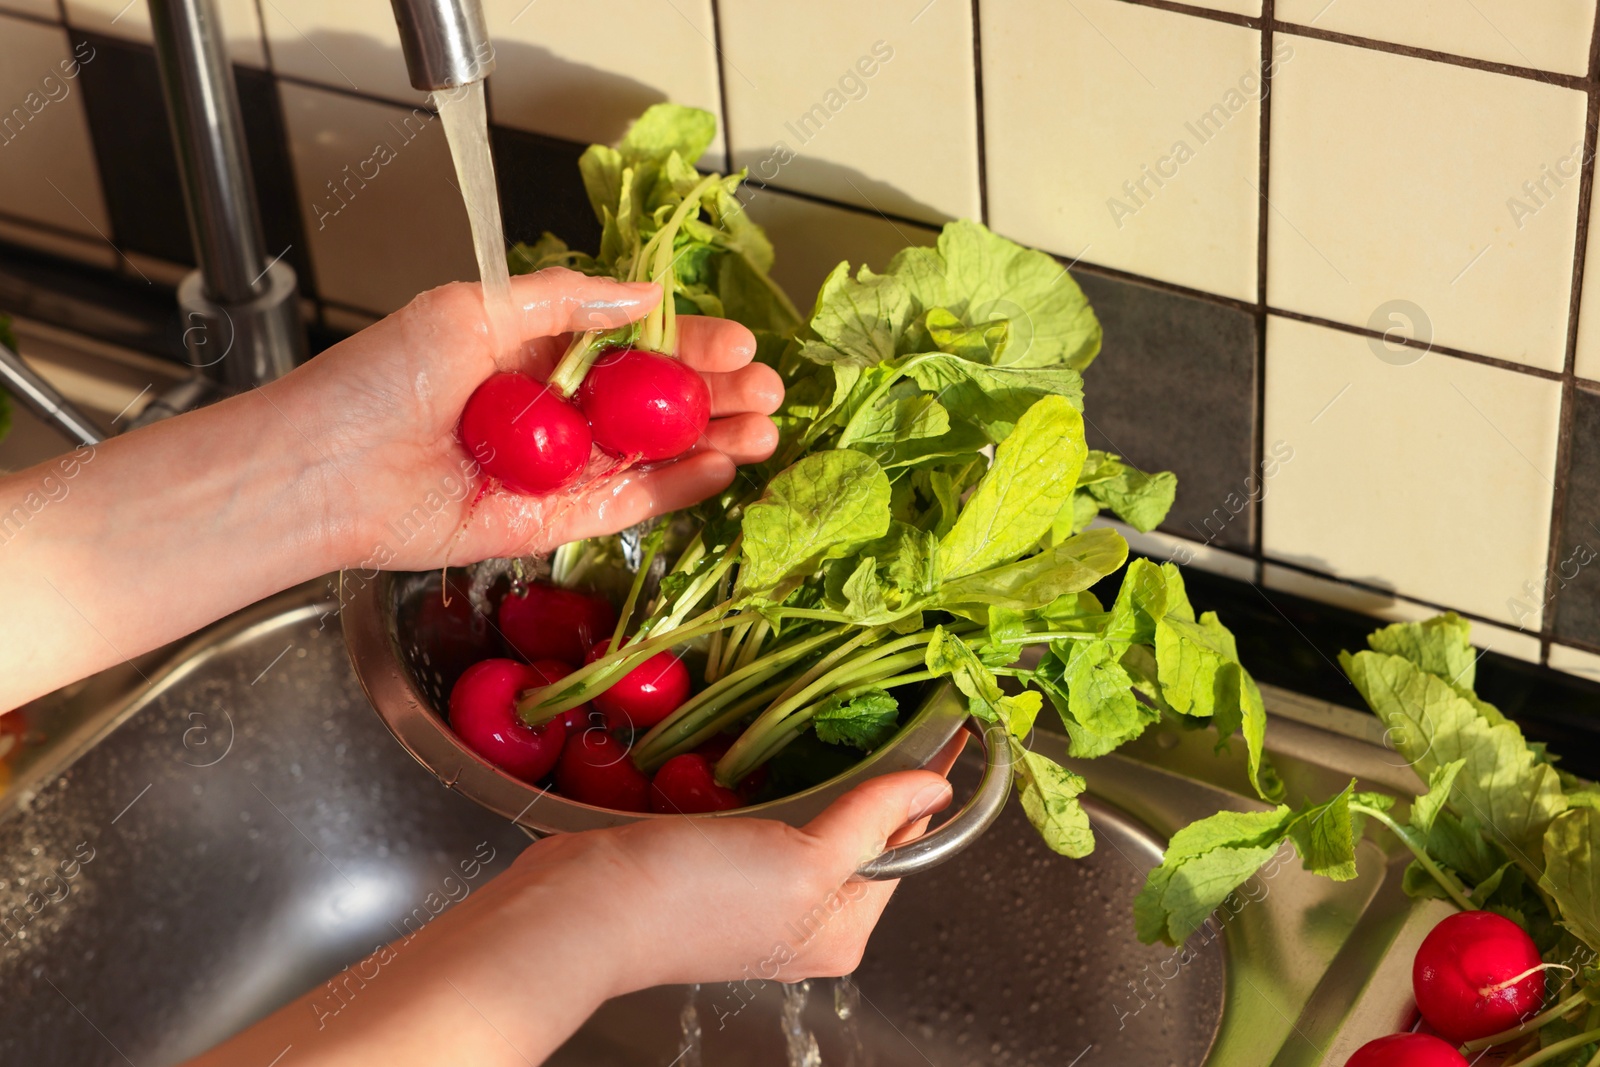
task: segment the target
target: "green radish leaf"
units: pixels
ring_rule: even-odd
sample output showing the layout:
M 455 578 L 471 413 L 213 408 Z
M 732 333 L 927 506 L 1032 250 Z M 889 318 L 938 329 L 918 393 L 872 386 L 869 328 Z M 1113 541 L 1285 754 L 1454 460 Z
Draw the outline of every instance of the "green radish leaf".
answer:
M 1160 940 L 1174 946 L 1181 945 L 1228 896 L 1277 855 L 1295 815 L 1284 805 L 1267 812 L 1222 811 L 1184 827 L 1174 834 L 1159 866 L 1150 872 L 1134 904 L 1135 929 L 1139 940 L 1148 944 Z
M 1081 371 L 1092 361 L 1100 349 L 1101 329 L 1084 295 L 1068 273 L 1054 258 L 1003 239 L 977 222 L 959 221 L 945 225 L 935 248 L 908 248 L 895 255 L 887 271 L 901 280 L 912 295 L 919 315 L 942 307 L 963 323 L 977 327 L 1002 319 L 1009 320 L 1009 342 L 1004 350 L 1007 363 L 1016 366 L 1068 366 Z M 913 335 L 913 350 L 925 350 Z
M 1016 559 L 1038 543 L 1073 490 L 1085 452 L 1082 417 L 1065 398 L 1051 396 L 1040 400 L 1019 420 L 1015 432 L 996 448 L 995 460 L 959 513 L 955 525 L 940 544 L 941 565 L 948 581 Z
M 1592 807 L 1573 808 L 1554 819 L 1545 831 L 1543 839 L 1544 871 L 1539 881 L 1539 886 L 1554 899 L 1561 912 L 1561 924 L 1592 949 L 1600 950 L 1600 812 Z
M 1142 703 L 1134 694 L 1132 679 L 1119 661 L 1127 647 L 1098 640 L 1057 642 L 1039 666 L 1046 694 L 1050 697 L 1071 740 L 1070 751 L 1075 758 L 1094 758 L 1108 753 L 1128 741 L 1140 736 L 1147 727 L 1160 719 L 1160 712 Z
M 1006 319 L 997 319 L 970 327 L 945 308 L 932 308 L 925 313 L 924 325 L 934 343 L 940 350 L 965 359 L 985 364 L 999 364 L 1005 347 L 1009 341 L 1010 325 Z
M 981 452 L 991 443 L 983 431 L 965 422 L 957 422 L 946 432 L 934 437 L 917 437 L 896 441 L 885 447 L 874 449 L 874 455 L 886 470 L 929 467 L 940 468 L 974 462 L 981 458 Z M 949 475 L 939 470 L 933 471 L 949 481 Z M 958 507 L 952 507 L 950 511 L 952 522 Z
M 1289 826 L 1288 832 L 1300 855 L 1305 869 L 1336 881 L 1349 881 L 1357 876 L 1355 846 L 1360 837 L 1360 827 L 1353 824 L 1349 805 L 1355 784 L 1353 779 L 1349 786 L 1327 802 L 1304 808 Z
M 1168 614 L 1156 620 L 1155 648 L 1163 696 L 1178 713 L 1196 717 L 1205 717 L 1216 713 L 1219 688 L 1226 694 L 1231 680 L 1234 692 L 1223 699 L 1237 706 L 1238 681 L 1223 669 L 1237 663 L 1232 637 L 1212 612 L 1206 612 L 1196 623 Z
M 837 442 L 840 447 L 856 447 L 876 445 L 894 445 L 911 441 L 941 437 L 950 430 L 949 413 L 935 398 L 919 394 L 894 399 L 864 411 L 860 417 L 853 419 Z M 884 455 L 892 455 L 892 449 L 884 449 Z M 874 449 L 862 449 L 876 453 Z
M 951 634 L 941 626 L 937 626 L 924 654 L 926 669 L 935 677 L 949 676 L 958 689 L 968 698 L 970 711 L 981 719 L 992 722 L 1001 718 L 1000 705 L 1004 695 L 994 674 L 961 638 Z
M 948 610 L 966 615 L 973 605 L 1001 606 L 1016 610 L 1030 610 L 1044 607 L 1064 596 L 1086 590 L 1121 566 L 1126 559 L 1127 545 L 1120 535 L 1107 527 L 1087 531 L 1030 557 L 953 580 L 947 579 L 938 591 L 938 604 Z
M 811 453 L 774 477 L 760 500 L 746 510 L 742 527 L 743 536 L 740 587 L 744 593 L 767 593 L 796 578 L 808 575 L 828 559 L 846 557 L 863 545 L 885 534 L 890 524 L 888 477 L 869 456 L 848 449 Z
M 871 556 L 862 556 L 857 567 L 843 585 L 843 593 L 846 599 L 846 613 L 853 621 L 878 620 L 890 616 L 890 612 L 877 576 L 877 560 Z
M 669 103 L 658 103 L 650 107 L 630 125 L 619 146 L 621 155 L 631 160 L 650 160 L 663 162 L 675 153 L 688 165 L 699 160 L 716 137 L 716 118 L 710 113 L 700 109 Z
M 1537 761 L 1516 725 L 1508 721 L 1493 722 L 1447 681 L 1399 656 L 1365 650 L 1354 655 L 1341 653 L 1341 664 L 1359 692 L 1386 726 L 1393 745 L 1423 776 L 1431 776 L 1437 768 L 1459 759 L 1465 763 L 1455 780 L 1451 807 L 1483 817 L 1490 831 L 1536 862 L 1546 828 L 1567 806 L 1555 768 Z
M 1101 507 L 1109 509 L 1120 519 L 1141 532 L 1148 532 L 1156 528 L 1166 517 L 1174 501 L 1177 485 L 1176 476 L 1170 472 L 1147 474 L 1125 465 L 1113 477 L 1096 481 L 1088 487 L 1088 492 Z
M 861 367 L 869 367 L 892 360 L 897 353 L 897 345 L 912 314 L 912 299 L 900 280 L 889 275 L 877 275 L 863 265 L 853 280 L 849 275 L 849 263 L 842 262 L 831 272 L 820 290 L 809 326 L 820 340 L 804 343 L 802 355 L 813 362 L 828 364 L 841 362 Z
M 1048 846 L 1056 853 L 1075 858 L 1081 858 L 1093 852 L 1094 840 L 1088 818 L 1077 799 L 1086 787 L 1084 779 L 1043 756 L 1029 750 L 1013 737 L 1012 742 L 1015 781 L 1024 813 Z
M 894 696 L 882 689 L 871 689 L 848 699 L 839 694 L 829 698 L 813 716 L 812 722 L 818 738 L 829 744 L 846 745 L 867 751 L 873 750 L 893 736 L 898 727 L 898 704 Z
M 1410 824 L 1425 836 L 1431 831 L 1434 822 L 1447 801 L 1457 776 L 1465 766 L 1465 760 L 1458 759 L 1435 767 L 1428 776 L 1428 791 L 1412 802 L 1409 818 Z
M 933 394 L 952 411 L 982 429 L 989 441 L 997 443 L 1005 440 L 1025 413 L 1044 396 L 1060 396 L 1082 410 L 1082 379 L 1077 371 L 1063 367 L 992 367 L 951 354 L 921 354 L 906 360 L 906 373 L 921 389 Z

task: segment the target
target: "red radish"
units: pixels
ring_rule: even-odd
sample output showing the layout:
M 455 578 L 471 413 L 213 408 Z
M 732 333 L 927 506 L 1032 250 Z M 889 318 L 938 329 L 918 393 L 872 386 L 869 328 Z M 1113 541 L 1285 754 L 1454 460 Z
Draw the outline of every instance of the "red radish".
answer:
M 527 494 L 546 494 L 563 488 L 575 481 L 588 461 L 593 437 L 583 413 L 545 384 L 519 372 L 496 373 L 478 386 L 466 403 L 460 419 L 459 436 L 464 446 L 480 463 L 484 471 L 515 492 Z
M 679 658 L 670 652 L 662 652 L 653 656 L 626 674 L 608 689 L 593 698 L 594 707 L 603 714 L 609 727 L 614 730 L 650 728 L 660 722 L 680 706 L 689 695 L 691 684 L 688 671 Z M 595 644 L 585 660 L 590 663 L 606 654 L 611 644 L 609 639 Z
M 1468 1062 L 1457 1049 L 1440 1038 L 1425 1034 L 1401 1033 L 1386 1036 L 1367 1043 L 1357 1050 L 1346 1063 L 1345 1067 L 1467 1067 Z
M 603 730 L 589 729 L 569 737 L 556 766 L 555 784 L 562 795 L 582 803 L 622 811 L 645 812 L 649 810 L 648 795 L 650 782 L 628 757 L 628 747 Z
M 1437 924 L 1420 945 L 1413 966 L 1413 989 L 1420 1013 L 1434 1030 L 1453 1042 L 1467 1042 L 1513 1027 L 1539 1010 L 1545 991 L 1545 974 L 1539 951 L 1527 933 L 1512 920 L 1485 910 L 1453 914 Z
M 710 419 L 710 391 L 704 379 L 689 366 L 670 356 L 625 347 L 607 352 L 591 366 L 578 391 L 577 402 L 589 420 L 595 443 L 614 456 L 649 462 L 674 458 L 697 444 Z
M 507 659 L 488 659 L 469 667 L 454 685 L 449 700 L 449 724 L 470 749 L 508 773 L 531 783 L 548 774 L 562 753 L 567 734 L 565 725 L 558 720 L 531 729 L 517 718 L 515 703 L 520 692 L 545 685 L 551 682 L 535 667 Z
M 557 660 L 570 664 L 581 663 L 594 642 L 611 633 L 617 622 L 616 611 L 604 599 L 543 582 L 529 584 L 523 595 L 508 594 L 498 607 L 497 618 L 499 629 L 513 652 L 530 661 Z
M 685 814 L 729 810 L 743 806 L 743 801 L 739 794 L 716 783 L 711 763 L 705 756 L 691 752 L 676 756 L 664 763 L 656 773 L 649 790 L 651 811 L 661 814 Z

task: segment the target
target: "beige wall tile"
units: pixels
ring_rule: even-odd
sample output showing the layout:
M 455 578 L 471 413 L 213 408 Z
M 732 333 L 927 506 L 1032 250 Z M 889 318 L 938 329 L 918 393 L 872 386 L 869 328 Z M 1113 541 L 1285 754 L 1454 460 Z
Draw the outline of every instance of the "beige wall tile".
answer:
M 382 315 L 398 308 L 417 293 L 451 280 L 477 278 L 467 220 L 441 125 L 429 112 L 390 106 L 338 93 L 287 83 L 280 86 L 298 191 L 320 293 L 329 299 Z
M 896 252 L 912 245 L 932 246 L 937 240 L 937 230 L 892 221 L 873 214 L 819 203 L 769 189 L 745 187 L 747 214 L 765 229 L 777 252 L 772 276 L 789 295 L 803 315 L 810 313 L 822 282 L 841 260 L 849 260 L 853 269 L 864 263 L 881 272 Z
M 59 20 L 60 12 L 55 0 L 0 0 L 0 12 L 12 12 L 52 20 Z
M 1265 436 L 1294 448 L 1293 462 L 1284 464 L 1263 507 L 1263 550 L 1268 556 L 1411 597 L 1530 627 L 1538 626 L 1538 599 L 1519 612 L 1513 602 L 1527 600 L 1523 583 L 1543 584 L 1553 490 L 1560 383 L 1431 352 L 1405 365 L 1378 356 L 1367 337 L 1272 316 L 1268 322 Z
M 1245 300 L 1256 300 L 1259 146 L 1260 38 L 1254 30 L 1113 0 L 1041 5 L 1018 0 L 990 0 L 981 7 L 988 187 L 992 225 L 1001 233 L 1055 253 Z
M 1550 667 L 1581 677 L 1593 682 L 1600 682 L 1600 655 L 1587 651 L 1559 644 L 1551 644 L 1548 662 Z
M 1562 366 L 1567 324 L 1585 104 L 1582 93 L 1524 79 L 1294 36 L 1295 60 L 1283 66 L 1274 85 L 1268 257 L 1270 302 L 1275 306 L 1351 324 L 1387 329 L 1386 305 L 1401 299 L 1422 308 L 1437 344 L 1551 369 Z
M 274 70 L 321 84 L 385 97 L 409 104 L 424 102 L 425 96 L 410 86 L 391 5 L 387 0 L 260 0 L 261 12 Z
M 1453 0 L 1407 0 L 1403 4 L 1382 0 L 1277 0 L 1274 16 L 1283 21 L 1458 55 L 1524 67 L 1581 75 L 1586 72 L 1589 42 L 1595 16 L 1595 0 Z
M 65 0 L 67 19 L 73 27 L 96 33 L 147 43 L 152 40 L 147 0 Z M 260 68 L 267 65 L 261 27 L 255 0 L 213 0 L 221 20 L 230 55 L 235 62 Z
M 735 166 L 748 166 L 754 175 L 795 189 L 895 214 L 936 222 L 954 216 L 977 218 L 980 213 L 971 6 L 965 3 L 889 0 L 864 5 L 856 0 L 816 0 L 807 4 L 776 4 L 763 0 L 720 0 L 724 72 Z
M 1268 562 L 1263 565 L 1263 585 L 1270 589 L 1316 600 L 1349 610 L 1371 615 L 1383 623 L 1421 621 L 1441 613 L 1438 607 L 1361 588 Z M 1516 630 L 1475 620 L 1471 624 L 1471 640 L 1475 647 L 1530 662 L 1539 663 L 1541 652 L 1540 640 L 1536 633 Z
M 40 222 L 99 240 L 110 239 L 110 225 L 101 190 L 78 79 L 81 58 L 93 62 L 93 50 L 75 53 L 63 28 L 0 14 L 0 100 L 5 110 L 0 113 L 0 209 L 15 217 Z
M 582 143 L 614 143 L 631 120 L 652 103 L 667 100 L 708 110 L 721 119 L 713 16 L 710 0 L 675 0 L 671 3 L 640 4 L 623 0 L 488 0 L 484 5 L 496 54 L 496 70 L 489 81 L 494 122 Z M 720 137 L 708 152 L 707 165 L 720 167 L 724 151 Z
M 1261 14 L 1261 0 L 1191 0 L 1194 6 L 1224 12 L 1258 18 Z

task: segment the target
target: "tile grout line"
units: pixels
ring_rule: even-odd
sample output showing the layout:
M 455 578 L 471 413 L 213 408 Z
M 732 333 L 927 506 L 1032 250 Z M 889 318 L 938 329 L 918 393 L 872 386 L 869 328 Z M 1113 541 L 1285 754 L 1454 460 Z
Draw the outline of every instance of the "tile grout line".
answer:
M 1268 295 L 1268 245 L 1271 144 L 1272 65 L 1274 30 L 1275 0 L 1262 0 L 1260 37 L 1261 91 L 1258 119 L 1258 185 L 1259 193 L 1257 225 L 1257 305 L 1254 312 L 1256 332 L 1253 445 L 1255 472 L 1262 471 L 1265 460 L 1267 403 L 1266 388 L 1267 356 L 1266 346 Z M 1253 506 L 1249 533 L 1256 585 L 1261 583 L 1264 571 L 1264 515 L 1265 491 Z
M 976 154 L 980 221 L 986 226 L 990 224 L 988 185 L 986 132 L 980 0 L 971 0 L 976 130 Z
M 1572 439 L 1576 402 L 1576 355 L 1594 182 L 1597 128 L 1600 124 L 1600 92 L 1593 83 L 1600 60 L 1600 14 L 1592 22 L 1588 70 L 1590 86 L 1586 100 L 1583 165 L 1578 192 L 1579 199 L 1569 302 L 1569 318 L 1561 382 L 1557 429 L 1557 445 L 1543 601 L 1540 617 L 1541 645 L 1540 664 L 1548 666 L 1551 647 L 1555 640 L 1563 530 L 1566 516 L 1573 451 Z
M 724 145 L 724 174 L 731 174 L 736 170 L 730 125 L 724 45 L 722 33 L 722 17 L 720 11 L 720 0 L 710 0 L 710 9 L 712 20 L 712 41 L 715 54 L 713 58 L 716 65 L 719 108 L 721 113 L 721 132 Z
M 1598 73 L 1591 68 L 1586 74 L 1578 75 L 1484 59 L 1320 28 L 1312 25 L 1281 21 L 1270 15 L 1251 17 L 1199 7 L 1174 0 L 1119 0 L 1130 5 L 1151 8 L 1216 22 L 1319 39 L 1365 49 L 1378 51 L 1582 90 L 1595 82 Z M 1264 11 L 1271 7 L 1264 3 Z

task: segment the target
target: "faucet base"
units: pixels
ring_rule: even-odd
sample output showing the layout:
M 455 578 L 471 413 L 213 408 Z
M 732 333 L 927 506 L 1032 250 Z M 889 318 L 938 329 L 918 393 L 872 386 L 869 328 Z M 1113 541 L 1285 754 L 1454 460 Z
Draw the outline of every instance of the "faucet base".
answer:
M 200 270 L 187 274 L 178 287 L 178 304 L 185 325 L 183 339 L 191 365 L 219 379 L 223 384 L 241 391 L 282 376 L 307 357 L 305 333 L 300 323 L 296 275 L 292 267 L 280 261 L 266 269 L 264 293 L 252 300 L 236 304 L 217 303 L 208 297 Z

